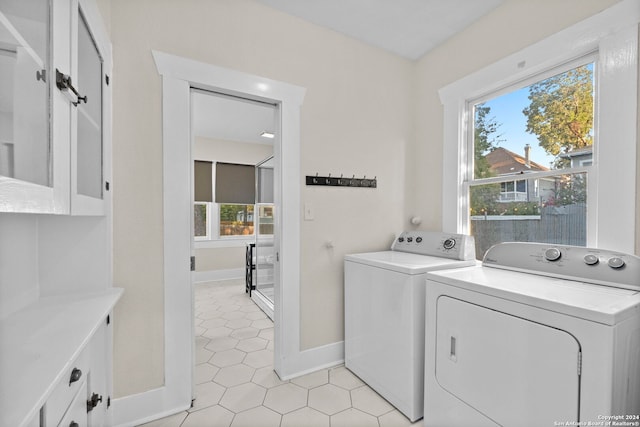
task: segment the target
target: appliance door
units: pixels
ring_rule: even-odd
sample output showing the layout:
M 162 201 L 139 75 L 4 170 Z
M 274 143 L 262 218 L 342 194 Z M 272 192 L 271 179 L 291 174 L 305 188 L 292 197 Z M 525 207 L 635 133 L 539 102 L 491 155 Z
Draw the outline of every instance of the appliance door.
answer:
M 496 423 L 505 426 L 552 426 L 555 422 L 578 421 L 580 383 L 579 368 L 580 346 L 574 337 L 567 332 L 467 302 L 442 295 L 437 302 L 436 365 L 436 377 L 440 386 L 459 399 Z

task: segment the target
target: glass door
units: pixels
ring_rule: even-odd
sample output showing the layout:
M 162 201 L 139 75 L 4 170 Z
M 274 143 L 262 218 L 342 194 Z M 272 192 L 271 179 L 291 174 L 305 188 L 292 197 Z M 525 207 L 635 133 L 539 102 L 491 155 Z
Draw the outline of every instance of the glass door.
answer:
M 273 155 L 256 165 L 256 209 L 255 222 L 256 226 L 255 261 L 255 267 L 253 279 L 255 290 L 252 294 L 252 298 L 263 310 L 269 317 L 273 318 L 274 300 L 274 266 L 275 262 L 274 239 L 274 223 L 273 182 Z

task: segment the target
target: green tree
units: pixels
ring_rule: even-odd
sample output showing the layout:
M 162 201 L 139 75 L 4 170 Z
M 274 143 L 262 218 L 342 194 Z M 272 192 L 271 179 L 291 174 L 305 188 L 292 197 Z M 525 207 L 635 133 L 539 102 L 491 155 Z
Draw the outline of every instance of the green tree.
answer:
M 489 116 L 491 108 L 482 103 L 475 106 L 474 135 L 474 178 L 485 178 L 495 176 L 485 156 L 499 145 L 501 135 L 496 135 L 501 124 L 497 123 L 495 117 Z
M 585 65 L 554 76 L 529 86 L 529 95 L 530 105 L 523 110 L 523 114 L 527 117 L 527 132 L 536 135 L 540 146 L 548 153 L 556 157 L 555 168 L 567 167 L 569 159 L 562 159 L 557 156 L 575 149 L 586 147 L 593 144 L 593 75 L 592 66 Z
M 571 205 L 581 203 L 586 203 L 586 187 L 587 183 L 585 174 L 575 174 L 573 175 L 562 175 L 556 179 L 554 193 L 554 198 L 548 201 L 546 205 L 553 205 L 558 206 Z
M 475 108 L 474 131 L 474 178 L 486 178 L 495 176 L 486 158 L 487 154 L 497 147 L 500 141 L 500 135 L 497 134 L 500 124 L 496 122 L 495 117 L 490 116 L 490 107 L 483 104 L 477 104 Z M 499 198 L 500 190 L 500 184 L 489 184 L 487 185 L 475 186 L 470 189 L 470 211 L 471 215 L 481 215 L 488 214 L 493 211 L 494 206 Z

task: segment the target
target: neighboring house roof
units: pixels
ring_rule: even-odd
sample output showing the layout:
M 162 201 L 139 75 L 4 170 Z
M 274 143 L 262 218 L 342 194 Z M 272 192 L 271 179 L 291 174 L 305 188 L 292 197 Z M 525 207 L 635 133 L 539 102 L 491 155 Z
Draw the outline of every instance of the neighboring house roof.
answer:
M 519 155 L 504 148 L 500 147 L 488 153 L 485 157 L 492 171 L 499 175 L 512 174 L 521 172 L 536 171 L 547 171 L 550 169 L 532 161 L 528 161 L 525 157 Z

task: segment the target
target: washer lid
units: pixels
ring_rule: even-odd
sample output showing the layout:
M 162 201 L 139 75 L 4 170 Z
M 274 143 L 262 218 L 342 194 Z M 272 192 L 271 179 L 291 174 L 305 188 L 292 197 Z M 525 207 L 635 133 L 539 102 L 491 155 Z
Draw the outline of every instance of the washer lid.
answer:
M 345 255 L 345 262 L 353 262 L 394 271 L 411 275 L 424 273 L 430 271 L 471 266 L 476 264 L 476 260 L 466 260 L 464 261 L 439 257 L 422 255 L 411 253 L 395 251 L 381 251 L 366 253 Z
M 438 282 L 544 309 L 608 325 L 615 325 L 623 320 L 638 314 L 640 310 L 640 292 L 628 289 L 605 286 L 527 273 L 477 266 L 468 268 L 446 271 L 427 273 L 427 280 Z

